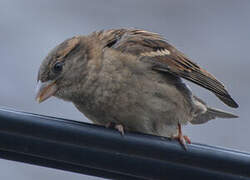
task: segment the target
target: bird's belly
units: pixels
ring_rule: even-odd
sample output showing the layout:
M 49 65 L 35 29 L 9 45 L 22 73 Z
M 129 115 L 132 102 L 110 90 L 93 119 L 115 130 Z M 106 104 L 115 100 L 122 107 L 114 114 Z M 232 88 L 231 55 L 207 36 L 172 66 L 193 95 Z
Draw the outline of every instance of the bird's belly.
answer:
M 170 136 L 176 133 L 178 123 L 185 124 L 192 119 L 190 105 L 186 101 L 185 96 L 177 89 L 175 85 L 167 83 L 163 81 L 156 81 L 149 79 L 139 79 L 136 77 L 135 79 L 131 79 L 130 83 L 125 83 L 116 89 L 112 87 L 112 90 L 103 88 L 99 93 L 97 89 L 94 98 L 88 97 L 88 102 L 77 104 L 75 106 L 91 120 L 96 123 L 104 125 L 110 122 L 121 124 L 128 130 L 164 136 Z
M 176 133 L 177 125 L 178 123 L 185 124 L 189 121 L 191 117 L 189 112 L 189 107 L 185 108 L 181 101 L 176 101 L 167 95 L 167 92 L 162 93 L 160 90 L 155 92 L 151 92 L 147 91 L 148 92 L 141 91 L 139 95 L 133 95 L 133 93 L 126 96 L 121 96 L 121 99 L 126 99 L 123 101 L 118 101 L 115 108 L 111 114 L 116 122 L 121 124 L 125 126 L 128 130 L 136 131 L 158 135 L 168 136 L 172 135 Z M 122 104 L 121 102 L 127 102 Z

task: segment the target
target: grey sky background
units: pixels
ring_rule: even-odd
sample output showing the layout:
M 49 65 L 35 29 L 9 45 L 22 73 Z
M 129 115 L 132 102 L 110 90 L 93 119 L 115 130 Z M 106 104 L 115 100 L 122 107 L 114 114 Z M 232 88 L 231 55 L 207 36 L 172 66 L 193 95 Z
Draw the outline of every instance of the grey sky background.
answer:
M 236 113 L 241 118 L 229 120 L 218 119 L 202 125 L 188 125 L 184 130 L 186 135 L 190 137 L 192 141 L 206 144 L 226 147 L 246 151 L 250 151 L 249 139 L 250 135 L 250 108 L 249 90 L 250 86 L 250 54 L 250 1 L 246 0 L 239 1 L 235 0 L 208 1 L 192 0 L 156 0 L 152 1 L 134 0 L 85 1 L 81 0 L 68 1 L 64 0 L 41 0 L 37 1 L 25 0 L 0 0 L 0 84 L 0 106 L 35 113 L 66 118 L 81 121 L 88 121 L 83 115 L 74 108 L 72 104 L 53 98 L 41 104 L 37 104 L 34 100 L 37 72 L 42 60 L 52 48 L 67 38 L 81 34 L 87 34 L 95 30 L 124 27 L 131 27 L 140 28 L 160 33 L 170 42 L 196 62 L 213 74 L 224 83 L 234 98 L 240 105 L 239 109 L 232 109 L 223 104 L 211 93 L 190 83 L 188 83 L 196 94 L 212 106 Z M 89 177 L 77 174 L 4 160 L 0 160 L 0 179 L 38 180 L 43 179 L 51 180 L 58 179 L 62 180 L 73 179 L 98 179 L 94 177 Z

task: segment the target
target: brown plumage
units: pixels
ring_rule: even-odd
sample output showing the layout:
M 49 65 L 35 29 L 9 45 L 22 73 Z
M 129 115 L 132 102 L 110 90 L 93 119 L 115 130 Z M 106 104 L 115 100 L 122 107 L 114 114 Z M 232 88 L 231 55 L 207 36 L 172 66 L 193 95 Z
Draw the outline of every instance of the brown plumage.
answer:
M 102 40 L 106 41 L 107 45 L 124 53 L 130 53 L 137 56 L 148 57 L 152 53 L 153 53 L 149 60 L 153 61 L 154 65 L 152 68 L 159 71 L 164 71 L 191 81 L 211 91 L 226 104 L 231 107 L 237 108 L 238 107 L 237 103 L 233 100 L 227 91 L 222 83 L 218 81 L 215 77 L 199 66 L 195 63 L 190 60 L 182 53 L 165 41 L 160 35 L 146 31 L 140 30 L 130 30 L 122 29 L 120 30 L 111 30 L 104 32 L 98 33 L 98 37 Z M 162 53 L 165 49 L 170 53 Z
M 41 65 L 38 76 L 38 89 L 37 100 L 40 102 L 52 96 L 73 102 L 75 106 L 91 120 L 96 123 L 104 125 L 115 123 L 118 130 L 123 132 L 122 127 L 126 130 L 131 130 L 158 135 L 171 137 L 176 136 L 181 143 L 185 145 L 185 140 L 188 141 L 187 137 L 183 136 L 180 129 L 181 125 L 190 122 L 194 124 L 204 123 L 217 117 L 226 118 L 235 118 L 235 115 L 216 109 L 208 107 L 204 102 L 192 94 L 189 88 L 182 82 L 180 78 L 184 78 L 197 84 L 211 91 L 221 100 L 230 107 L 239 107 L 229 94 L 222 83 L 218 81 L 215 77 L 200 67 L 167 42 L 158 34 L 142 30 L 134 29 L 114 29 L 105 31 L 95 32 L 87 36 L 80 36 L 69 39 L 56 47 L 46 58 Z

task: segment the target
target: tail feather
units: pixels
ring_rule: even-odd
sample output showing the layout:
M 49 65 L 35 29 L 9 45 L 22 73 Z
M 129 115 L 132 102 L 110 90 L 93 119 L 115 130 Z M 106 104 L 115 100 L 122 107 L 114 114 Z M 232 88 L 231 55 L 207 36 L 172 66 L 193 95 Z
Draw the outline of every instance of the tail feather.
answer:
M 193 124 L 202 124 L 208 122 L 210 120 L 217 118 L 238 118 L 238 116 L 234 114 L 227 112 L 224 111 L 219 109 L 207 107 L 207 111 L 201 114 L 194 118 L 191 122 Z
M 223 118 L 238 118 L 238 116 L 234 114 L 224 111 L 219 109 L 213 108 L 208 107 L 207 109 L 207 113 L 215 115 L 216 117 Z

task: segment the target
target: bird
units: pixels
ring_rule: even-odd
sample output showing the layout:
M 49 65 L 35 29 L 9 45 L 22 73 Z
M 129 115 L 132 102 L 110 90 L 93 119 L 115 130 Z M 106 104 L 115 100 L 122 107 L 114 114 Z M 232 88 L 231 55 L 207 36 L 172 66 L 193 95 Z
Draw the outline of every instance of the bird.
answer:
M 175 139 L 186 149 L 191 142 L 188 136 L 183 135 L 182 130 L 182 126 L 188 124 L 202 124 L 216 118 L 237 118 L 238 116 L 222 110 L 208 106 L 203 100 L 195 95 L 187 84 L 182 80 L 188 80 L 210 91 L 224 103 L 230 107 L 237 109 L 238 105 L 233 99 L 228 92 L 223 84 L 219 81 L 210 73 L 201 67 L 168 42 L 164 37 L 159 34 L 141 29 L 126 28 L 95 31 L 88 35 L 80 35 L 67 39 L 53 49 L 42 62 L 38 74 L 37 81 L 36 100 L 40 103 L 53 96 L 66 101 L 72 102 L 76 108 L 94 123 L 102 126 L 115 128 L 122 134 L 127 131 L 132 131 Z

